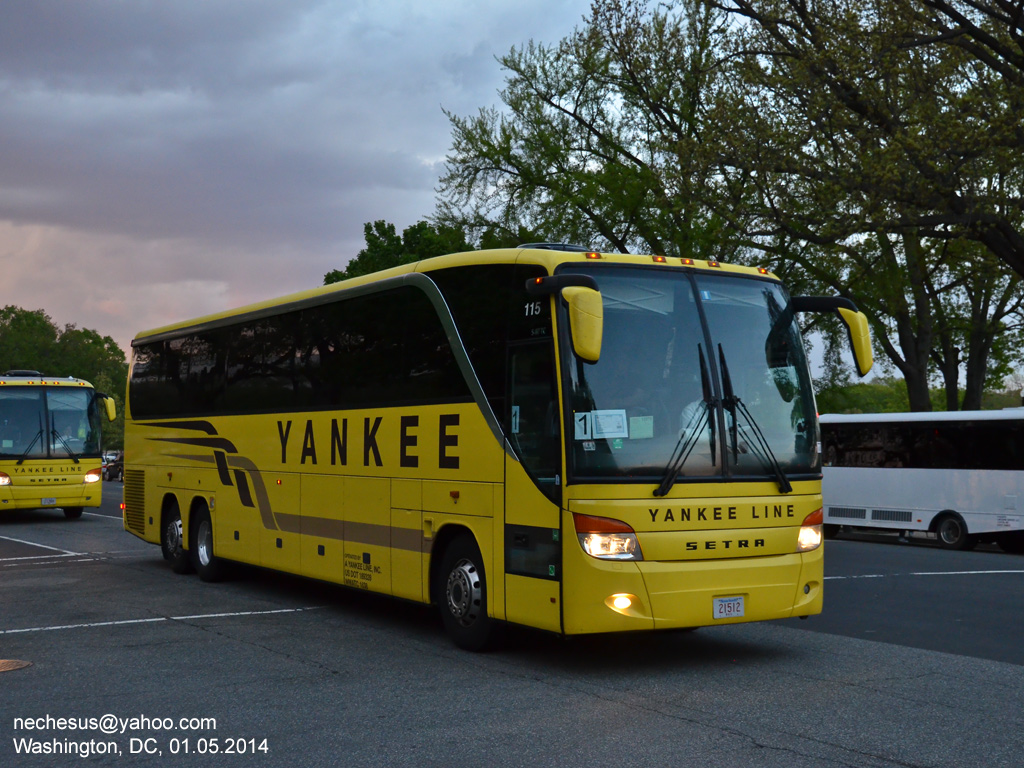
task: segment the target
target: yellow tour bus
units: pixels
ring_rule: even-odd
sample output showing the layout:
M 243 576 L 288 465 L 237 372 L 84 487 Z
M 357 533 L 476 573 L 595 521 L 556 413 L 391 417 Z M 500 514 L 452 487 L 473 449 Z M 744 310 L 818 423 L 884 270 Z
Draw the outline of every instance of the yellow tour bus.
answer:
M 514 248 L 447 255 L 141 334 L 135 337 L 126 404 L 125 529 L 160 547 L 176 573 L 194 569 L 204 581 L 220 578 L 225 561 L 238 561 L 438 606 L 453 642 L 469 650 L 484 648 L 497 622 L 511 622 L 567 635 L 692 627 L 816 614 L 822 608 L 822 513 L 819 433 L 811 381 L 795 315 L 803 311 L 837 312 L 847 325 L 862 375 L 872 363 L 866 320 L 847 299 L 790 296 L 769 271 L 690 259 L 598 253 L 554 243 Z
M 74 378 L 50 378 L 35 371 L 13 370 L 0 376 L 0 512 L 19 509 L 60 508 L 68 519 L 80 518 L 85 507 L 98 507 L 102 501 L 101 418 L 113 421 L 116 415 L 113 399 L 96 391 L 88 382 Z

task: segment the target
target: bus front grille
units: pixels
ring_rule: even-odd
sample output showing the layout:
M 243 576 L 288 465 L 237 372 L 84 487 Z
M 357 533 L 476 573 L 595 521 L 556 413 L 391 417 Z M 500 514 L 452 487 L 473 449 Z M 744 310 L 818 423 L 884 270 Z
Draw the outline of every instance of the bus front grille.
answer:
M 125 469 L 124 476 L 125 524 L 128 529 L 140 535 L 145 533 L 145 470 Z
M 862 520 L 866 519 L 867 510 L 862 508 L 854 508 L 834 506 L 828 508 L 829 517 L 834 518 L 859 519 Z

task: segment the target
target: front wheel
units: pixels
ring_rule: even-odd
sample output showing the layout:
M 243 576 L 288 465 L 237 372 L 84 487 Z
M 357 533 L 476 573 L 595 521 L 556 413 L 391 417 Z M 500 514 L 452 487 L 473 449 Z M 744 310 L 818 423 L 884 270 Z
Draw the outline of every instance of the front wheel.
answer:
M 193 566 L 201 579 L 207 582 L 213 582 L 220 581 L 223 577 L 223 563 L 214 553 L 212 521 L 208 510 L 203 506 L 194 513 L 191 523 L 191 553 Z
M 464 650 L 475 651 L 485 650 L 491 640 L 495 623 L 487 614 L 486 580 L 480 552 L 471 536 L 463 534 L 451 542 L 444 554 L 438 587 L 438 602 L 445 628 L 455 644 Z
M 969 535 L 967 527 L 963 520 L 957 515 L 949 514 L 940 519 L 936 531 L 939 543 L 944 548 L 954 550 L 970 550 L 977 544 L 977 537 Z
M 83 511 L 83 507 L 65 507 L 63 510 L 64 514 L 67 519 L 72 520 L 81 518 Z

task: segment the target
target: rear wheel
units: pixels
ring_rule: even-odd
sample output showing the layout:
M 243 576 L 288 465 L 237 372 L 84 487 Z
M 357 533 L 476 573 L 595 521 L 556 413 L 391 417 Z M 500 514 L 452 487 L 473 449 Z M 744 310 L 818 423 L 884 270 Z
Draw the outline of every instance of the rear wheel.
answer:
M 492 639 L 495 623 L 487 614 L 486 581 L 479 549 L 470 535 L 463 534 L 451 542 L 443 556 L 437 593 L 437 599 L 446 631 L 457 646 L 465 650 L 476 651 L 484 650 Z
M 163 524 L 161 530 L 161 549 L 165 560 L 170 562 L 173 572 L 180 574 L 189 573 L 192 569 L 189 553 L 184 549 L 183 526 L 178 504 L 175 499 L 168 506 L 163 515 Z
M 212 521 L 208 510 L 204 506 L 196 510 L 193 514 L 191 524 L 191 553 L 193 566 L 201 579 L 207 582 L 215 582 L 222 579 L 224 570 L 223 561 L 216 557 L 214 553 Z
M 83 507 L 64 507 L 63 510 L 65 517 L 70 520 L 77 519 L 81 518 L 83 511 Z
M 969 535 L 966 524 L 958 514 L 948 514 L 940 518 L 936 528 L 939 543 L 943 548 L 955 550 L 966 550 L 971 549 L 977 544 L 977 537 Z

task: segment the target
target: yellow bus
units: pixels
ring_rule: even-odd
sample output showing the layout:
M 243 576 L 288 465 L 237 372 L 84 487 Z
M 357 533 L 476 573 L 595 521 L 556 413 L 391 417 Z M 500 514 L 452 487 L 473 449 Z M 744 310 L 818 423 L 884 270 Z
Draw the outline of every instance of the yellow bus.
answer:
M 94 390 L 88 382 L 74 378 L 50 378 L 35 371 L 17 370 L 0 375 L 0 512 L 18 509 L 61 508 L 68 519 L 80 518 L 85 507 L 98 507 L 102 500 L 101 419 L 115 420 L 114 400 Z
M 570 634 L 693 627 L 815 614 L 822 607 L 821 469 L 814 399 L 795 312 L 836 310 L 848 325 L 863 373 L 871 363 L 866 321 L 846 299 L 791 297 L 769 271 L 690 259 L 598 253 L 570 246 L 536 244 L 439 257 L 228 312 L 141 333 L 134 339 L 126 415 L 125 529 L 160 547 L 176 572 L 196 570 L 204 581 L 220 578 L 224 561 L 237 561 L 436 605 L 457 646 L 483 648 L 499 621 Z

